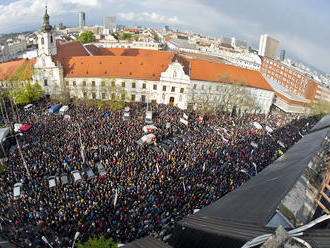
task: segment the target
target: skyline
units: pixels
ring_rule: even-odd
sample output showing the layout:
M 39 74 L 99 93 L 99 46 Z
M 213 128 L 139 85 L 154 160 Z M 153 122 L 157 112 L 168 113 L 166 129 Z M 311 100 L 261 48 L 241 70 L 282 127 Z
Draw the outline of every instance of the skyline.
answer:
M 103 1 L 97 0 L 47 0 L 51 25 L 57 25 L 61 22 L 67 26 L 77 26 L 79 10 L 85 12 L 87 25 L 103 24 L 103 16 L 117 15 L 117 24 L 136 25 L 155 27 L 162 27 L 167 24 L 172 28 L 183 31 L 187 30 L 219 38 L 222 35 L 249 41 L 254 48 L 258 49 L 260 35 L 266 33 L 280 41 L 280 50 L 285 48 L 287 56 L 317 68 L 326 73 L 330 73 L 330 48 L 326 45 L 330 37 L 330 32 L 323 29 L 324 24 L 330 22 L 330 17 L 326 14 L 330 9 L 330 2 L 323 0 L 310 2 L 306 0 L 295 0 L 288 2 L 282 0 L 265 4 L 260 0 L 226 2 L 228 1 L 193 0 L 189 1 L 185 0 L 144 0 L 137 2 L 130 0 L 107 0 Z M 46 0 L 4 0 L 0 6 L 0 33 L 7 33 L 38 29 L 41 25 Z

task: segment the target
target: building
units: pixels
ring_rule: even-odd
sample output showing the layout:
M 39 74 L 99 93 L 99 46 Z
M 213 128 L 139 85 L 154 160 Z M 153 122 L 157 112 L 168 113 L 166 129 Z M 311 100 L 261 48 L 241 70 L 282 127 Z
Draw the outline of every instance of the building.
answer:
M 111 33 L 116 31 L 116 16 L 111 16 L 109 17 L 104 17 L 104 29 L 110 30 L 108 31 Z
M 267 57 L 273 59 L 277 59 L 278 55 L 279 43 L 279 41 L 271 37 L 266 34 L 262 35 L 261 34 L 259 46 L 259 50 L 258 54 L 261 56 Z
M 284 49 L 280 51 L 280 60 L 283 61 L 285 60 L 286 51 Z
M 274 60 L 269 58 L 263 57 L 262 63 L 260 71 L 274 89 L 276 97 L 274 105 L 286 112 L 291 112 L 302 113 L 307 111 L 307 106 L 314 101 L 315 98 L 329 99 L 327 88 L 323 87 L 312 79 L 308 74 L 301 72 L 289 65 L 285 64 L 278 60 Z
M 55 41 L 55 31 L 49 24 L 49 17 L 46 10 L 44 17 L 44 23 L 41 30 L 37 33 L 38 39 L 38 55 L 34 67 L 33 81 L 39 83 L 47 94 L 55 97 L 67 92 L 71 98 L 85 98 L 101 100 L 107 100 L 116 99 L 119 95 L 116 89 L 121 88 L 132 102 L 151 102 L 174 105 L 182 109 L 186 109 L 190 107 L 197 107 L 206 102 L 215 108 L 222 105 L 223 99 L 234 98 L 244 93 L 241 98 L 253 99 L 259 112 L 268 113 L 273 103 L 279 108 L 286 112 L 304 112 L 306 103 L 313 102 L 318 88 L 317 84 L 308 77 L 300 74 L 274 60 L 267 58 L 263 58 L 261 72 L 226 64 L 209 56 L 193 56 L 196 52 L 189 54 L 180 52 L 158 51 L 149 49 L 115 48 L 107 48 L 91 44 L 83 45 L 79 42 L 60 43 Z M 253 111 L 241 103 L 233 103 L 230 107 L 246 111 Z M 243 89 L 234 96 L 232 89 L 238 88 Z M 125 101 L 130 101 L 125 97 Z M 189 41 L 179 40 L 185 42 Z
M 79 12 L 78 15 L 78 27 L 81 28 L 82 28 L 86 25 L 85 20 L 85 12 Z

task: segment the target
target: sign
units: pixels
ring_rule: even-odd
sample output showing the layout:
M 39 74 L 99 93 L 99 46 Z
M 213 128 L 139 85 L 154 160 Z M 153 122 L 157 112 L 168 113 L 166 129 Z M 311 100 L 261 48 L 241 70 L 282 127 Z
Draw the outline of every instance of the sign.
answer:
M 180 118 L 180 122 L 186 125 L 187 127 L 188 125 L 188 121 L 182 118 Z
M 143 127 L 143 131 L 146 133 L 152 132 L 158 129 L 157 128 L 157 127 L 153 125 L 147 125 Z
M 258 129 L 262 129 L 262 126 L 257 122 L 253 122 L 253 125 Z
M 203 116 L 199 116 L 199 122 L 203 122 Z
M 184 119 L 188 120 L 188 117 L 184 112 L 183 117 Z

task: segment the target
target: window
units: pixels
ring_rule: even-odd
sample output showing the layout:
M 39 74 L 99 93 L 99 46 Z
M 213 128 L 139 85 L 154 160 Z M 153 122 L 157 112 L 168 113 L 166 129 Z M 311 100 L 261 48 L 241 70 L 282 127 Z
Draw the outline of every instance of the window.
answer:
M 134 82 L 132 82 L 132 88 L 136 88 L 136 83 Z
M 86 98 L 87 98 L 87 92 L 83 92 L 83 97 Z
M 144 102 L 146 101 L 146 96 L 144 95 L 141 96 L 141 101 Z
M 121 96 L 121 100 L 125 100 L 125 93 L 122 93 Z
M 135 101 L 135 95 L 131 95 L 131 101 Z
M 112 93 L 111 95 L 111 99 L 114 100 L 115 100 L 116 96 L 115 98 L 115 93 Z
M 194 84 L 193 89 L 196 89 L 196 84 Z
M 66 86 L 69 86 L 69 81 L 65 81 Z
M 115 87 L 115 81 L 112 81 L 111 84 L 112 87 Z
M 73 81 L 73 86 L 76 86 L 76 81 Z
M 106 94 L 104 93 L 102 93 L 102 99 L 105 99 L 106 98 Z
M 125 87 L 125 82 L 122 82 L 122 87 Z
M 44 38 L 41 38 L 41 45 L 44 45 Z
M 171 90 L 171 92 L 175 92 L 175 87 L 172 87 Z
M 92 94 L 92 98 L 95 99 L 96 99 L 96 93 L 93 92 Z
M 163 91 L 166 91 L 166 86 L 163 86 Z
M 86 86 L 86 81 L 83 81 L 83 86 Z
M 153 86 L 153 90 L 157 90 L 157 85 L 155 83 Z
M 44 79 L 44 86 L 48 86 L 48 82 L 47 79 Z
M 106 86 L 105 85 L 105 81 L 102 81 L 101 84 L 102 87 Z
M 180 91 L 180 93 L 184 93 L 184 88 L 181 88 Z
M 203 86 L 202 84 L 201 89 L 204 90 L 204 85 Z
M 92 87 L 95 87 L 95 81 L 92 81 Z
M 146 89 L 146 83 L 143 83 L 142 88 L 145 89 Z
M 51 34 L 50 40 L 52 44 L 53 42 L 53 36 Z

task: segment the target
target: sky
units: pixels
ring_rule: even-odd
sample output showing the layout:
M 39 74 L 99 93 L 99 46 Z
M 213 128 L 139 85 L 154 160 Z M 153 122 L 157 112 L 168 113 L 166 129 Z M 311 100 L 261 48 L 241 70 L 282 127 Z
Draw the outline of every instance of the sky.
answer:
M 142 0 L 6 0 L 0 0 L 0 33 L 34 30 L 41 27 L 45 4 L 48 5 L 51 25 L 57 25 L 61 22 L 67 26 L 77 26 L 77 14 L 80 10 L 86 13 L 86 25 L 92 25 L 96 24 L 103 25 L 103 16 L 117 16 L 117 24 L 146 26 L 151 27 L 162 27 L 166 24 L 173 28 L 183 31 L 191 31 L 216 37 L 223 35 L 249 41 L 258 50 L 260 34 L 267 34 L 280 41 L 280 49 L 285 49 L 287 56 L 313 66 L 326 73 L 330 73 L 330 30 L 328 26 L 330 22 L 330 0 L 278 0 L 274 1 L 266 0 Z

